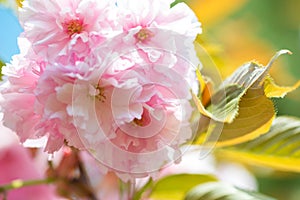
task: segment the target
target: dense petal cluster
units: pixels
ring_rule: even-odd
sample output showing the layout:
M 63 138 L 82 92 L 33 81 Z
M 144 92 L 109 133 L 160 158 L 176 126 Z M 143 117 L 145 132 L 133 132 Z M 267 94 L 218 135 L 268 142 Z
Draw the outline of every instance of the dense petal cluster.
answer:
M 2 109 L 4 113 L 4 124 L 16 132 L 24 143 L 27 139 L 35 139 L 46 136 L 48 140 L 44 150 L 51 153 L 59 150 L 65 143 L 76 148 L 89 150 L 107 169 L 119 172 L 120 176 L 127 174 L 145 176 L 169 163 L 180 159 L 182 152 L 181 146 L 193 137 L 190 120 L 193 110 L 190 91 L 197 92 L 198 86 L 195 76 L 195 70 L 199 63 L 195 53 L 193 43 L 196 37 L 201 31 L 200 25 L 193 13 L 185 4 L 180 3 L 171 8 L 170 1 L 163 0 L 145 1 L 141 4 L 138 0 L 107 1 L 87 0 L 68 0 L 64 1 L 54 0 L 45 1 L 31 0 L 24 2 L 20 17 L 24 30 L 20 38 L 21 53 L 13 58 L 12 62 L 3 68 L 6 79 L 2 86 Z M 155 162 L 148 163 L 153 158 Z
M 65 64 L 74 63 L 79 60 L 81 60 L 90 53 L 93 47 L 99 45 L 107 37 L 116 33 L 115 32 L 118 28 L 115 24 L 113 13 L 115 11 L 108 1 L 104 0 L 100 1 L 94 0 L 68 0 L 66 1 L 54 0 L 42 2 L 37 0 L 25 1 L 20 12 L 20 21 L 24 29 L 24 36 L 32 43 L 32 47 L 35 52 L 43 57 L 46 61 L 53 62 L 60 62 Z

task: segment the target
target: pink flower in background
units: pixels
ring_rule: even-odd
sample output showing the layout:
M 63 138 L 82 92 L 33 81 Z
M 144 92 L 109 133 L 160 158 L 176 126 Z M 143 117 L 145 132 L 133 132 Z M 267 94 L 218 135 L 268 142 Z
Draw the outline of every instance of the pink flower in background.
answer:
M 103 166 L 100 165 L 88 152 L 82 151 L 80 155 L 83 161 L 87 174 L 90 179 L 90 183 L 98 199 L 102 199 L 117 200 L 121 199 L 121 195 L 119 194 L 120 190 L 120 182 L 117 176 L 113 173 L 106 173 L 102 170 Z
M 0 127 L 1 131 L 0 138 L 1 136 L 0 145 L 0 185 L 9 184 L 10 182 L 18 179 L 26 181 L 31 180 L 42 179 L 44 178 L 43 173 L 40 168 L 36 166 L 28 150 L 19 145 L 17 139 L 11 131 L 1 125 Z M 12 190 L 7 192 L 7 199 L 12 200 L 20 200 L 18 199 L 27 200 L 42 200 L 40 199 L 49 200 L 55 200 L 62 199 L 55 195 L 55 190 L 53 187 L 46 185 L 41 185 L 37 186 L 24 187 L 19 189 Z
M 47 61 L 52 62 L 60 62 L 65 64 L 74 63 L 78 60 L 82 60 L 90 53 L 93 46 L 98 45 L 105 40 L 105 37 L 116 34 L 114 32 L 117 28 L 114 19 L 114 10 L 111 8 L 110 1 L 104 0 L 99 1 L 95 0 L 66 0 L 62 1 L 58 0 L 41 1 L 37 0 L 23 1 L 23 7 L 20 13 L 20 20 L 24 30 L 24 36 L 33 44 L 33 48 L 36 53 L 41 56 Z

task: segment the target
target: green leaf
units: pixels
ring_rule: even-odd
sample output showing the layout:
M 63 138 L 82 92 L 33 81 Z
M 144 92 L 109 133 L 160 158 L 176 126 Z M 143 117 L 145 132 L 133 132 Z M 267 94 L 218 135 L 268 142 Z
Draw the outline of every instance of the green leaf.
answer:
M 152 187 L 153 187 L 153 180 L 151 177 L 146 184 L 134 193 L 134 195 L 132 199 L 133 200 L 140 200 L 142 196 L 145 192 L 146 191 Z
M 297 88 L 299 83 L 292 87 L 280 87 L 270 82 L 271 79 L 268 73 L 274 61 L 281 55 L 287 53 L 291 53 L 287 50 L 281 50 L 274 56 L 266 67 L 252 62 L 244 64 L 239 68 L 229 77 L 223 82 L 219 90 L 211 96 L 210 106 L 204 107 L 202 100 L 194 95 L 193 98 L 198 109 L 201 114 L 211 119 L 210 123 L 201 123 L 209 127 L 199 127 L 200 132 L 197 134 L 201 134 L 203 130 L 207 132 L 204 137 L 199 137 L 195 144 L 204 144 L 209 147 L 218 146 L 229 146 L 245 142 L 253 139 L 267 132 L 271 126 L 272 122 L 275 117 L 275 111 L 273 103 L 268 97 L 274 97 L 281 96 Z
M 217 146 L 227 146 L 236 144 L 251 140 L 267 132 L 271 126 L 272 122 L 275 117 L 275 111 L 274 107 L 273 102 L 264 95 L 263 88 L 255 89 L 250 88 L 247 92 L 241 99 L 239 103 L 239 114 L 232 123 L 225 123 L 217 143 Z
M 192 174 L 179 174 L 175 175 L 171 175 L 161 179 L 154 185 L 150 198 L 154 200 L 182 200 L 186 194 L 189 190 L 197 185 L 207 182 L 217 181 L 215 180 L 217 179 L 212 176 L 208 175 Z
M 248 191 L 244 190 L 228 185 L 223 184 L 223 183 L 216 182 L 214 183 L 208 183 L 200 185 L 197 186 L 190 191 L 188 193 L 186 197 L 185 196 L 185 200 L 275 200 L 275 199 L 252 191 Z
M 6 64 L 0 60 L 0 82 L 2 79 L 2 67 Z
M 268 77 L 265 81 L 264 85 L 265 91 L 266 96 L 272 98 L 270 97 L 282 98 L 288 93 L 296 89 L 300 86 L 300 81 L 299 81 L 295 84 L 293 86 L 285 87 L 287 86 L 281 87 L 283 86 L 278 86 L 271 77 Z
M 194 142 L 199 144 L 204 143 L 208 146 L 212 146 L 216 145 L 219 147 L 224 146 L 228 146 L 241 143 L 246 141 L 251 140 L 267 132 L 271 126 L 272 122 L 275 117 L 275 111 L 274 107 L 273 102 L 264 95 L 263 88 L 255 89 L 250 88 L 247 92 L 241 99 L 239 103 L 239 113 L 233 123 L 226 123 L 222 124 L 215 121 L 211 121 L 210 127 L 207 131 L 206 138 L 199 138 L 199 141 Z
M 275 119 L 269 131 L 265 134 L 251 141 L 246 142 L 238 145 L 217 150 L 216 153 L 223 158 L 244 162 L 249 164 L 258 165 L 269 167 L 276 169 L 285 171 L 300 172 L 300 119 L 296 118 L 282 116 Z
M 172 8 L 173 7 L 177 4 L 185 1 L 183 0 L 176 0 L 172 3 L 171 3 L 170 7 Z
M 216 92 L 217 93 L 212 94 L 211 103 L 208 107 L 204 108 L 201 100 L 194 95 L 194 100 L 200 112 L 204 115 L 211 118 L 215 121 L 221 122 L 232 123 L 235 118 L 238 114 L 239 107 L 239 103 L 241 99 L 246 93 L 250 89 L 258 89 L 264 87 L 264 82 L 273 63 L 281 54 L 291 53 L 287 50 L 281 50 L 274 56 L 266 67 L 253 62 L 246 63 L 239 68 L 230 76 L 224 81 Z M 199 80 L 199 74 L 198 77 Z
M 224 123 L 224 124 L 214 120 L 212 120 L 210 126 L 214 126 L 217 128 L 212 128 L 207 130 L 206 138 L 200 138 L 200 140 L 195 142 L 199 144 L 204 143 L 209 146 L 214 146 L 215 144 L 218 146 L 227 146 L 236 144 L 251 140 L 267 132 L 269 129 L 275 117 L 275 111 L 273 103 L 264 93 L 264 87 L 256 88 L 249 88 L 245 94 L 239 99 L 234 96 L 239 95 L 241 90 L 238 86 L 234 85 L 229 85 L 225 90 L 227 94 L 225 99 L 223 97 L 223 102 L 218 104 L 219 107 L 215 110 L 223 111 L 221 107 L 223 106 L 226 109 L 230 109 L 234 110 L 237 105 L 239 107 L 237 116 L 232 123 Z M 218 114 L 222 116 L 222 113 Z

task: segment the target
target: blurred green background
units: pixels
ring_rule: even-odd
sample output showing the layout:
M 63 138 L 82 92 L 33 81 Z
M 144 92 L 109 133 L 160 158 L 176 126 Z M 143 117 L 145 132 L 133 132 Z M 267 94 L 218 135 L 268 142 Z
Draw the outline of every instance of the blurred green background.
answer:
M 186 1 L 197 14 L 199 19 L 203 23 L 204 40 L 211 55 L 215 56 L 215 61 L 224 76 L 228 76 L 233 70 L 247 61 L 256 60 L 262 64 L 267 64 L 269 60 L 275 52 L 281 49 L 288 49 L 293 52 L 293 56 L 282 56 L 275 64 L 272 69 L 271 74 L 279 85 L 290 85 L 296 82 L 300 77 L 300 0 L 220 0 L 190 0 Z M 292 115 L 300 117 L 300 89 L 288 95 L 285 99 L 275 100 L 278 110 L 278 115 Z
M 186 0 L 185 2 L 195 11 L 203 27 L 203 33 L 201 37 L 204 46 L 210 54 L 221 71 L 223 76 L 226 77 L 246 61 L 256 60 L 263 64 L 267 64 L 270 58 L 280 49 L 288 49 L 293 52 L 293 56 L 282 56 L 273 67 L 271 73 L 278 84 L 283 85 L 291 85 L 300 79 L 300 0 Z M 300 200 L 300 174 L 287 173 L 272 171 L 264 169 L 249 167 L 256 176 L 259 184 L 259 190 L 263 193 L 276 197 L 281 200 Z M 16 16 L 10 23 L 13 13 L 12 11 L 7 18 L 1 15 L 0 24 L 2 28 L 0 40 L 0 58 L 6 58 L 5 61 L 10 61 L 7 57 L 17 52 L 16 47 L 16 36 L 21 30 L 16 21 Z M 274 100 L 276 104 L 279 115 L 291 115 L 300 117 L 300 89 L 289 94 L 285 99 Z M 0 13 L 7 12 L 2 9 Z M 3 43 L 6 41 L 12 41 L 9 43 Z
M 264 41 L 269 47 L 275 51 L 284 48 L 291 50 L 294 54 L 291 56 L 284 56 L 280 58 L 283 62 L 280 63 L 281 66 L 274 66 L 272 74 L 279 83 L 283 85 L 288 85 L 294 83 L 296 79 L 300 79 L 300 4 L 300 0 L 284 0 L 286 1 L 278 0 L 250 0 L 237 12 L 232 17 L 232 19 L 241 19 L 253 26 L 254 25 L 252 33 L 256 35 L 259 39 Z M 284 115 L 288 114 L 300 117 L 300 89 L 292 93 L 282 100 L 277 100 L 278 114 L 280 115 Z
M 300 79 L 300 0 L 190 0 L 186 1 L 196 13 L 203 26 L 203 42 L 207 49 L 211 54 L 224 76 L 228 75 L 236 68 L 247 61 L 256 60 L 266 65 L 275 52 L 281 49 L 288 49 L 294 53 L 290 56 L 282 56 L 275 64 L 272 69 L 271 74 L 279 85 L 291 85 Z M 300 200 L 300 174 L 292 173 L 279 172 L 266 169 L 248 166 L 250 170 L 254 173 L 258 181 L 259 191 L 282 200 Z M 291 115 L 300 117 L 300 89 L 289 94 L 283 99 L 278 99 L 274 100 L 278 111 L 278 115 Z

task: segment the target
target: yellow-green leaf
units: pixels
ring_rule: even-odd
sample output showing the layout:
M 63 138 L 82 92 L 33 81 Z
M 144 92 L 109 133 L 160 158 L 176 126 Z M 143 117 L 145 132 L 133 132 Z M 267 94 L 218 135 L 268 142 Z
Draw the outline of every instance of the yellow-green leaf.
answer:
M 271 77 L 267 77 L 264 83 L 265 92 L 266 96 L 270 98 L 272 97 L 279 98 L 283 98 L 287 93 L 291 92 L 296 89 L 300 86 L 300 81 L 299 81 L 295 84 L 292 86 L 288 87 L 278 86 Z
M 279 117 L 275 119 L 271 128 L 267 133 L 251 141 L 244 143 L 231 147 L 223 148 L 216 151 L 218 156 L 219 154 L 222 158 L 226 158 L 244 162 L 255 165 L 260 165 L 269 167 L 274 168 L 280 170 L 287 171 L 300 172 L 300 119 L 296 118 L 288 117 Z
M 202 93 L 204 91 L 205 87 L 206 84 L 204 79 L 199 69 L 196 70 L 196 75 L 199 82 L 200 88 L 200 92 Z
M 211 119 L 219 119 L 215 121 L 230 123 L 232 123 L 235 118 L 239 112 L 239 102 L 244 95 L 247 91 L 247 90 L 255 85 L 254 89 L 257 88 L 256 83 L 259 82 L 267 68 L 252 62 L 245 64 L 239 68 L 229 77 L 223 82 L 222 86 L 212 97 L 212 103 L 207 109 L 214 113 L 216 117 Z
M 0 59 L 0 82 L 2 79 L 2 67 L 5 65 L 4 62 L 3 63 Z
M 275 112 L 273 102 L 264 95 L 263 88 L 255 89 L 250 88 L 245 95 L 244 95 L 239 103 L 239 114 L 232 123 L 225 123 L 217 143 L 217 146 L 227 146 L 241 143 L 246 141 L 251 140 L 267 132 L 271 126 L 273 120 L 275 116 Z
M 259 89 L 264 87 L 264 82 L 273 63 L 279 56 L 286 53 L 291 53 L 287 50 L 281 50 L 274 56 L 266 67 L 253 62 L 246 63 L 239 68 L 229 77 L 224 81 L 216 92 L 211 96 L 210 105 L 206 107 L 203 104 L 200 99 L 193 95 L 193 98 L 201 114 L 205 115 L 215 121 L 227 123 L 232 123 L 238 114 L 239 112 L 239 102 L 243 96 L 244 96 L 248 89 Z M 203 79 L 199 79 L 200 82 Z
M 272 101 L 265 96 L 263 88 L 259 88 L 255 89 L 249 88 L 247 92 L 241 99 L 238 103 L 239 107 L 238 115 L 232 123 L 222 123 L 215 121 L 211 121 L 206 133 L 206 138 L 200 137 L 198 139 L 195 143 L 198 144 L 204 144 L 213 148 L 215 145 L 219 147 L 224 146 L 228 146 L 237 144 L 245 142 L 253 139 L 267 132 L 271 126 L 273 121 L 275 117 L 275 111 L 274 106 Z M 228 108 L 230 104 L 226 103 L 226 105 Z M 208 123 L 204 124 L 207 125 Z
M 207 183 L 200 185 L 197 186 L 190 191 L 188 193 L 186 197 L 185 196 L 185 200 L 275 200 L 275 199 L 256 192 L 243 190 L 223 183 L 217 182 L 213 182 L 211 183 Z
M 273 97 L 277 96 L 274 93 L 282 95 L 295 89 L 298 85 L 289 88 L 275 87 L 275 84 L 271 84 L 271 79 L 268 72 L 273 62 L 281 55 L 285 53 L 291 53 L 287 50 L 280 51 L 274 56 L 266 67 L 260 65 L 253 62 L 247 63 L 239 68 L 229 77 L 222 83 L 222 85 L 217 92 L 212 95 L 209 106 L 205 107 L 204 106 L 199 98 L 194 95 L 193 98 L 196 105 L 200 113 L 210 119 L 210 123 L 202 123 L 205 127 L 199 127 L 198 135 L 206 131 L 205 136 L 198 136 L 196 141 L 194 143 L 199 144 L 203 144 L 211 148 L 215 146 L 229 146 L 245 142 L 253 139 L 267 132 L 271 126 L 276 114 L 273 103 L 269 98 L 271 93 Z
M 217 181 L 215 180 L 217 179 L 212 176 L 208 175 L 192 174 L 179 174 L 175 175 L 171 175 L 161 179 L 155 184 L 151 194 L 150 197 L 153 200 L 182 200 L 185 196 L 186 194 L 189 190 L 197 185 L 208 182 Z

